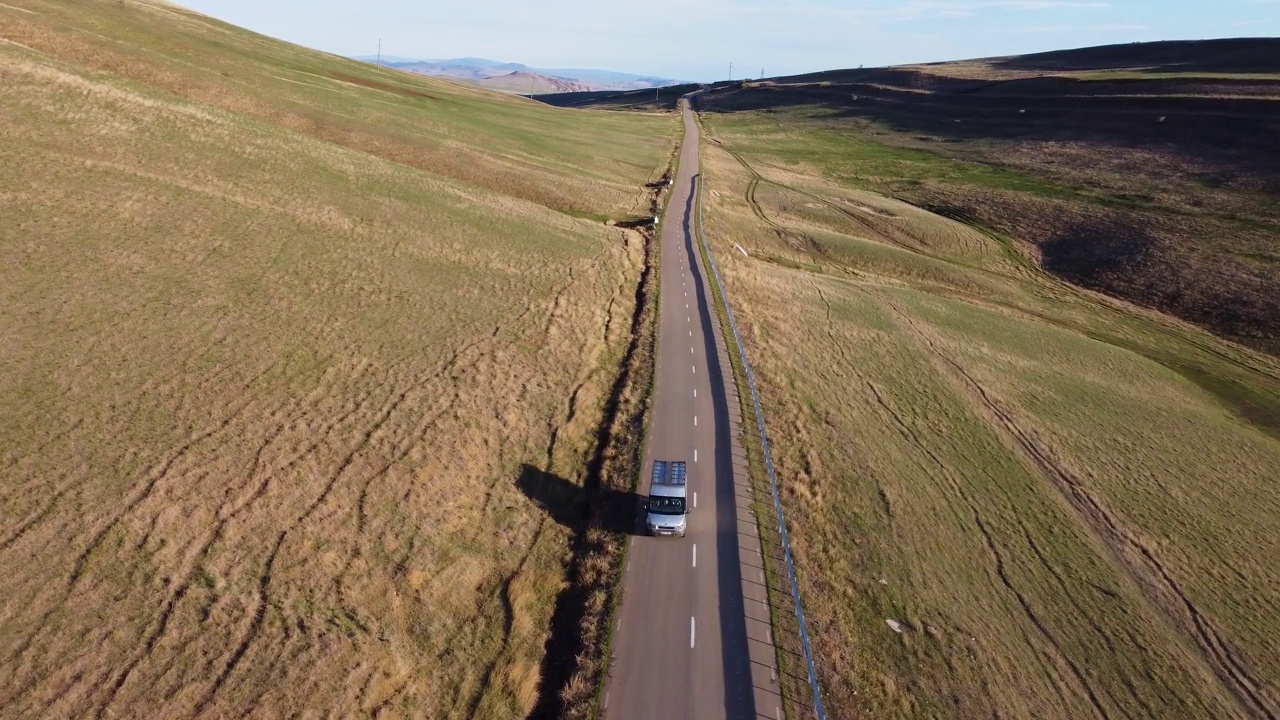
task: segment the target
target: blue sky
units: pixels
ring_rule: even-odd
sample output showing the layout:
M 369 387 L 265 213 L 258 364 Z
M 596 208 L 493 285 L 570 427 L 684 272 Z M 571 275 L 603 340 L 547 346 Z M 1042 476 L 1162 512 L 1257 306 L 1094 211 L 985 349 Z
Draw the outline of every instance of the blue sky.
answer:
M 418 58 L 484 57 L 542 67 L 596 68 L 703 81 L 727 78 L 731 61 L 734 77 L 789 74 L 830 69 L 982 57 L 1121 42 L 1280 35 L 1280 0 L 866 0 L 861 2 L 750 0 L 476 0 L 178 0 L 189 7 L 262 33 L 342 55 L 373 55 L 381 36 L 384 54 Z

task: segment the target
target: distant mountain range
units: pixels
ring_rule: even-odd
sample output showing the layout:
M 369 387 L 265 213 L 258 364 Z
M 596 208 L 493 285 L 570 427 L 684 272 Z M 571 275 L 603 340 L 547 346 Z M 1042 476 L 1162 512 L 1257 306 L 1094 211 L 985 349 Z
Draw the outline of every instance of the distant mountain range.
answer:
M 449 78 L 503 91 L 524 94 L 614 90 L 632 90 L 668 86 L 681 83 L 672 79 L 593 69 L 533 68 L 520 63 L 502 62 L 482 58 L 416 59 L 393 56 L 382 56 L 380 63 L 385 66 L 426 75 Z M 358 55 L 355 59 L 367 62 L 379 62 L 377 57 Z

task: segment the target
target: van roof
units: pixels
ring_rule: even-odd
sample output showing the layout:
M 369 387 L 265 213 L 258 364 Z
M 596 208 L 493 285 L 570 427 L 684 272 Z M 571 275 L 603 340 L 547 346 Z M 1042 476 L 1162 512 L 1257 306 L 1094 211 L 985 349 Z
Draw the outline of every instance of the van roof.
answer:
M 661 485 L 686 486 L 686 463 L 682 461 L 669 461 L 655 460 L 653 466 L 652 485 Z

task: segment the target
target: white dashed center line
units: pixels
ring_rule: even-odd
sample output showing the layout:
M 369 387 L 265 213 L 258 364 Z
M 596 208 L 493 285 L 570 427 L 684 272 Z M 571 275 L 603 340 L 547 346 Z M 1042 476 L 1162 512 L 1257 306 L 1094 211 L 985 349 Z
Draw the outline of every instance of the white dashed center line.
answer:
M 692 567 L 696 567 L 697 554 L 696 549 L 696 544 L 692 544 Z
M 693 507 L 696 508 L 697 506 L 697 494 L 698 493 L 694 492 L 693 497 Z
M 693 422 L 694 426 L 697 426 L 698 424 L 697 420 L 697 416 L 695 415 L 693 418 Z
M 695 618 L 691 616 L 691 625 L 690 646 L 692 649 L 695 645 L 695 635 L 696 627 Z
M 698 452 L 696 448 L 694 451 L 694 462 L 697 462 L 698 460 Z

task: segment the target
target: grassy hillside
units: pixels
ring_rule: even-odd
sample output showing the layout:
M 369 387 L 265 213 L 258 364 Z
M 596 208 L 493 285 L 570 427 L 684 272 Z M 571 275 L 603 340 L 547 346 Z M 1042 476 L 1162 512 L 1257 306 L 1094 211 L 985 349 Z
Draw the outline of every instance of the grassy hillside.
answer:
M 1269 717 L 1280 713 L 1280 627 L 1273 609 L 1280 603 L 1280 509 L 1280 363 L 1184 322 L 1074 286 L 1041 269 L 1034 249 L 1003 234 L 979 229 L 869 190 L 1057 198 L 1085 193 L 1035 174 L 908 148 L 814 105 L 703 114 L 707 228 L 758 373 L 822 684 L 831 717 Z
M 1190 320 L 1223 336 L 1275 354 L 1280 352 L 1280 172 L 1280 111 L 1280 39 L 1125 45 L 1020 57 L 892 68 L 837 71 L 720 88 L 703 95 L 701 107 L 714 112 L 754 111 L 745 119 L 771 151 L 838 177 L 851 186 L 871 190 L 1002 233 L 1030 245 L 1041 265 L 1060 278 Z M 862 148 L 859 162 L 851 163 L 840 149 L 853 142 Z M 802 127 L 801 134 L 783 132 L 783 128 Z
M 534 470 L 582 484 L 629 335 L 646 254 L 642 236 L 603 223 L 649 210 L 643 184 L 664 171 L 678 127 L 670 118 L 576 113 L 332 57 L 255 35 L 161 2 L 10 1 L 0 6 L 0 522 L 0 704 L 6 717 L 344 716 L 413 717 L 516 717 L 534 706 L 552 609 L 562 587 L 571 530 L 549 519 L 515 484 Z

